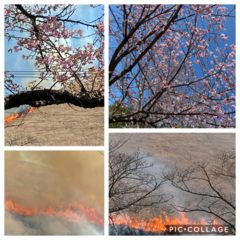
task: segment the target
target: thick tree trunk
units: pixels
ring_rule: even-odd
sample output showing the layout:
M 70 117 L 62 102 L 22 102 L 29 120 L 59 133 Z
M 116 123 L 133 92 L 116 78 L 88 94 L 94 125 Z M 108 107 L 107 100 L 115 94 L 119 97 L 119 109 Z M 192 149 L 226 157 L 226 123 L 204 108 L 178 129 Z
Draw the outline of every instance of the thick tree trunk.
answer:
M 80 107 L 87 108 L 104 107 L 104 98 L 103 96 L 91 97 L 85 94 L 74 95 L 67 91 L 55 90 L 51 90 L 45 89 L 43 90 L 38 90 L 26 92 L 19 93 L 7 96 L 4 100 L 4 106 L 5 110 L 8 109 L 15 107 L 19 107 L 20 105 L 27 104 L 33 107 L 37 107 L 50 105 L 57 104 L 69 103 Z

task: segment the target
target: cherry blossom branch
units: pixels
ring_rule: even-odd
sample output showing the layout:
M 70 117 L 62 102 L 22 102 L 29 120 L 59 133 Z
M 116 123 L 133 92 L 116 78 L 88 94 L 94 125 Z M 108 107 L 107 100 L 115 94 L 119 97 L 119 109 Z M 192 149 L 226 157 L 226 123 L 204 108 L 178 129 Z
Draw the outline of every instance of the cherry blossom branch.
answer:
M 126 73 L 131 71 L 132 69 L 153 46 L 161 37 L 170 27 L 172 23 L 178 16 L 178 14 L 183 5 L 179 5 L 177 9 L 174 14 L 168 22 L 166 26 L 165 26 L 163 31 L 162 31 L 158 34 L 157 35 L 148 46 L 137 58 L 131 65 L 120 73 L 120 74 L 109 81 L 109 86 L 113 85 L 120 77 L 126 74 Z M 109 70 L 111 73 L 111 64 L 110 62 Z M 114 53 L 113 60 L 114 58 L 114 56 L 119 52 Z M 111 76 L 109 74 L 109 80 Z M 124 45 L 123 43 L 120 45 Z M 133 31 L 132 35 L 134 33 Z M 117 51 L 119 49 L 115 50 Z

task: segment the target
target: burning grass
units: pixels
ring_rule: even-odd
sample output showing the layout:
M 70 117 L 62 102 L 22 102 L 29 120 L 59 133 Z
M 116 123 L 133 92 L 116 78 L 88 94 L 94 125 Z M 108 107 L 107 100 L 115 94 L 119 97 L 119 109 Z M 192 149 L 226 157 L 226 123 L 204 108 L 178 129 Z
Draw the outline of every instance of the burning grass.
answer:
M 22 215 L 23 216 L 30 216 L 35 215 L 44 216 L 48 215 L 49 216 L 58 216 L 70 222 L 81 222 L 81 220 L 87 220 L 94 224 L 101 226 L 104 226 L 104 221 L 96 212 L 94 208 L 86 207 L 76 202 L 72 203 L 69 203 L 67 207 L 63 208 L 65 207 L 62 206 L 59 208 L 50 207 L 45 210 L 38 209 L 38 207 L 30 208 L 26 208 L 23 206 L 13 202 L 12 200 L 8 200 L 5 204 L 5 209 L 14 214 Z
M 12 121 L 17 118 L 26 116 L 27 114 L 33 112 L 36 108 L 31 107 L 27 112 L 26 114 L 24 113 L 22 113 L 20 114 L 15 111 L 14 114 L 10 115 L 12 116 L 7 117 L 4 119 L 4 123 L 6 124 Z
M 178 212 L 180 217 L 172 216 L 168 216 L 166 212 L 164 210 L 163 215 L 158 215 L 160 216 L 151 218 L 147 216 L 145 221 L 140 215 L 134 217 L 130 217 L 130 215 L 123 213 L 119 215 L 115 216 L 113 214 L 112 218 L 114 218 L 114 224 L 117 225 L 125 225 L 131 227 L 131 228 L 141 230 L 155 232 L 164 232 L 167 230 L 166 226 L 169 225 L 204 225 L 208 223 L 206 219 L 202 219 L 199 221 L 195 220 L 193 221 L 186 217 L 186 213 L 182 212 Z M 212 224 L 216 225 L 220 225 L 223 223 L 217 221 L 213 219 Z M 149 214 L 149 212 L 146 213 Z
M 208 220 L 205 218 L 198 220 L 190 220 L 186 215 L 186 213 L 182 212 L 178 212 L 179 217 L 173 216 L 169 216 L 164 210 L 163 214 L 156 217 L 149 216 L 149 211 L 147 211 L 147 216 L 145 217 L 139 215 L 135 216 L 131 216 L 125 213 L 117 214 L 119 215 L 111 214 L 111 218 L 113 222 L 110 220 L 109 225 L 110 223 L 110 235 L 170 235 L 193 234 L 197 233 L 191 233 L 185 230 L 181 233 L 172 231 L 173 232 L 169 231 L 170 226 L 182 226 L 186 227 L 193 226 L 192 228 L 198 225 L 198 230 L 204 228 L 204 229 L 208 227 L 211 228 L 224 227 L 224 223 L 215 219 Z M 216 232 L 207 232 L 207 230 L 204 234 L 216 234 Z M 226 235 L 230 234 L 232 230 L 228 232 L 222 232 Z M 203 235 L 203 231 L 198 233 Z

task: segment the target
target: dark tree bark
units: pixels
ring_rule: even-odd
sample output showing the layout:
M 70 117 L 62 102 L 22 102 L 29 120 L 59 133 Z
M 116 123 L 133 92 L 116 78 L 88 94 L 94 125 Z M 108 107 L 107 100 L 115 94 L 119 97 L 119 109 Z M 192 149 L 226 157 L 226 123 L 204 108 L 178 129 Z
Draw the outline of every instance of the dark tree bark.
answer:
M 20 105 L 27 104 L 33 107 L 37 107 L 50 105 L 57 104 L 69 103 L 80 107 L 87 108 L 104 107 L 104 97 L 102 96 L 91 97 L 88 95 L 83 93 L 78 95 L 71 94 L 71 93 L 67 91 L 55 90 L 43 89 L 45 90 L 37 90 L 28 92 L 24 92 L 11 95 L 5 97 L 4 102 L 4 106 L 5 110 L 8 109 L 15 107 L 19 107 Z

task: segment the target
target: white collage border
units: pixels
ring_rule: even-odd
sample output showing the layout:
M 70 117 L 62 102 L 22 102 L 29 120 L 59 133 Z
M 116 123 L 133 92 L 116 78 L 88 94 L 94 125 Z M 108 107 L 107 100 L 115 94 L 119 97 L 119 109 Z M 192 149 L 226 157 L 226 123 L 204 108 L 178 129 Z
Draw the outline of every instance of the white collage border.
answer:
M 109 133 L 236 133 L 236 162 L 240 152 L 240 146 L 238 126 L 239 126 L 238 112 L 239 106 L 238 96 L 240 96 L 238 83 L 237 82 L 236 94 L 237 98 L 236 103 L 236 129 L 158 129 L 151 130 L 147 129 L 108 129 L 108 64 L 109 47 L 108 36 L 109 38 L 108 29 L 109 25 L 108 20 L 109 19 L 108 8 L 109 4 L 155 4 L 181 4 L 209 4 L 209 1 L 174 1 L 168 2 L 161 0 L 156 1 L 156 0 L 147 1 L 139 0 L 138 1 L 134 0 L 130 1 L 104 0 L 100 1 L 92 0 L 88 4 L 105 4 L 105 15 L 104 19 L 105 23 L 105 86 L 105 99 L 104 122 L 104 147 L 87 147 L 83 146 L 75 147 L 70 146 L 60 147 L 52 147 L 48 146 L 44 147 L 4 147 L 4 123 L 2 122 L 2 128 L 0 142 L 1 140 L 1 163 L 0 168 L 1 182 L 0 189 L 1 187 L 0 208 L 0 237 L 6 237 L 9 239 L 25 239 L 25 236 L 4 236 L 4 150 L 27 150 L 31 151 L 38 150 L 62 150 L 66 151 L 77 150 L 104 150 L 104 194 L 105 199 L 104 210 L 105 215 L 104 218 L 105 222 L 104 231 L 104 236 L 29 236 L 29 238 L 60 239 L 78 238 L 85 239 L 112 239 L 117 237 L 115 236 L 108 236 L 108 160 L 108 155 Z M 237 0 L 233 1 L 212 0 L 210 4 L 236 4 L 236 16 L 240 13 L 238 7 Z M 1 40 L 2 46 L 1 50 L 2 62 L 1 66 L 2 70 L 2 77 L 4 70 L 4 42 L 3 35 L 4 37 L 3 22 L 1 23 L 1 31 L 2 35 Z M 238 53 L 239 28 L 239 17 L 236 18 L 236 39 L 237 51 Z M 236 182 L 237 186 L 236 195 L 236 203 L 240 199 L 239 194 L 239 177 L 237 176 Z M 162 238 L 184 238 L 187 236 L 159 236 Z M 1 8 L 2 14 L 2 19 L 3 21 L 4 9 L 4 4 L 10 4 L 11 2 L 4 1 Z M 14 1 L 12 4 L 21 3 L 28 4 L 34 4 L 30 1 Z M 1 102 L 4 98 L 4 91 L 3 82 L 2 80 L 1 91 Z M 57 1 L 56 0 L 48 2 L 51 3 L 65 4 L 66 1 L 61 0 Z M 236 52 L 236 76 L 238 76 L 238 55 Z M 2 101 L 2 111 L 0 111 L 1 120 L 4 118 L 4 106 Z M 66 3 L 76 4 L 86 4 L 79 1 L 74 0 Z M 237 208 L 237 226 L 239 226 L 239 216 L 238 205 Z M 236 172 L 238 173 L 240 169 L 238 162 L 236 165 Z M 209 238 L 217 238 L 220 236 L 203 236 Z M 129 239 L 133 236 L 121 236 L 125 239 Z M 234 238 L 240 235 L 237 227 L 236 234 Z M 136 237 L 140 237 L 145 239 L 149 236 L 135 236 Z M 194 236 L 194 237 L 199 238 L 202 236 Z M 37 1 L 33 3 L 41 3 Z M 150 236 L 152 238 L 158 236 Z

